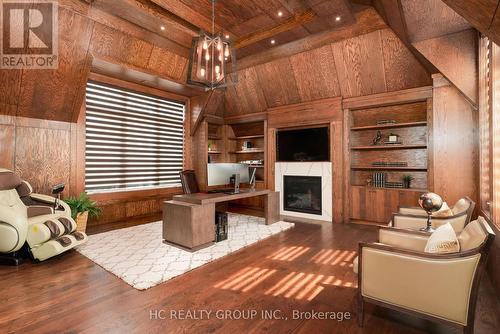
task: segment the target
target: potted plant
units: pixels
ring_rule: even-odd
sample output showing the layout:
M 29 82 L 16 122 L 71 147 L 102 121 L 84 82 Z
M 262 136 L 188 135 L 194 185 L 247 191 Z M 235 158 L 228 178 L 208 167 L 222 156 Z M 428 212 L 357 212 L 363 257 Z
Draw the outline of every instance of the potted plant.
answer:
M 411 187 L 411 183 L 414 178 L 412 175 L 406 174 L 408 175 L 403 175 L 402 180 L 403 180 L 403 184 L 404 188 L 409 188 Z
M 82 192 L 78 198 L 71 197 L 64 200 L 68 205 L 70 207 L 71 211 L 72 218 L 76 221 L 77 225 L 77 231 L 85 232 L 87 224 L 88 217 L 95 218 L 99 217 L 101 213 L 101 209 L 98 207 L 96 202 L 91 200 L 85 192 Z

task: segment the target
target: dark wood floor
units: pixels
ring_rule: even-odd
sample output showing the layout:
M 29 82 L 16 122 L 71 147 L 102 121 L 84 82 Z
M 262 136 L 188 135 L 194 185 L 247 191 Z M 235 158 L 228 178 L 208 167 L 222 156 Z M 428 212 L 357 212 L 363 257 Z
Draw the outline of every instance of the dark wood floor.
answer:
M 298 223 L 294 229 L 285 232 L 146 291 L 136 290 L 73 250 L 61 257 L 38 264 L 27 263 L 17 268 L 0 267 L 1 296 L 0 301 L 0 332 L 41 333 L 77 332 L 92 333 L 205 333 L 212 332 L 239 333 L 457 333 L 457 330 L 375 307 L 368 307 L 363 330 L 357 327 L 355 309 L 356 276 L 352 273 L 351 263 L 360 240 L 369 241 L 376 239 L 376 227 L 355 225 L 319 225 Z M 500 308 L 487 277 L 482 283 L 477 312 L 476 333 L 498 333 Z M 265 320 L 258 317 L 252 320 L 218 320 L 214 313 L 218 310 L 279 310 L 288 320 Z M 350 312 L 352 319 L 343 321 L 292 319 L 294 310 Z M 213 312 L 210 320 L 170 320 L 170 310 L 209 310 Z M 168 319 L 150 320 L 150 311 L 163 310 Z

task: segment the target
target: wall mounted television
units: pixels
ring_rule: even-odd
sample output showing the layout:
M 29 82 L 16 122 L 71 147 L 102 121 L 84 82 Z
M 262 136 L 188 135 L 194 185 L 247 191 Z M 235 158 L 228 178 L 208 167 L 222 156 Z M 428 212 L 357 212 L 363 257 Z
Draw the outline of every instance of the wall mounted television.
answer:
M 312 161 L 316 162 L 323 161 L 330 161 L 330 149 L 329 128 L 325 126 L 326 127 L 320 127 L 300 129 L 282 130 L 278 130 L 276 137 L 277 149 L 277 161 L 282 162 L 289 162 Z

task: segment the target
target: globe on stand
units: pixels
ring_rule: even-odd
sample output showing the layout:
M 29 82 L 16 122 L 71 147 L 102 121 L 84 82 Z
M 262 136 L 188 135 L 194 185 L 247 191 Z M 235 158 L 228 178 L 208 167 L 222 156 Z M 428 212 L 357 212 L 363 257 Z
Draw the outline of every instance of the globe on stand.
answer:
M 435 212 L 440 210 L 443 204 L 442 198 L 438 195 L 434 193 L 429 192 L 421 195 L 418 202 L 421 207 L 425 210 L 428 215 L 427 226 L 426 228 L 422 228 L 421 231 L 429 232 L 433 232 L 434 230 L 431 225 L 431 215 Z

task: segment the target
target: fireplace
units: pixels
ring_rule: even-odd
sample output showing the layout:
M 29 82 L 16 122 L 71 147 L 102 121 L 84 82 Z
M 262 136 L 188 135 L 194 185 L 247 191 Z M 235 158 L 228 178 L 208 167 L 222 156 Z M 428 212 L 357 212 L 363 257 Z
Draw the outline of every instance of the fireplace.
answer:
M 283 206 L 284 210 L 317 215 L 322 215 L 322 180 L 321 176 L 307 176 L 283 175 L 283 182 L 284 193 L 283 200 Z

